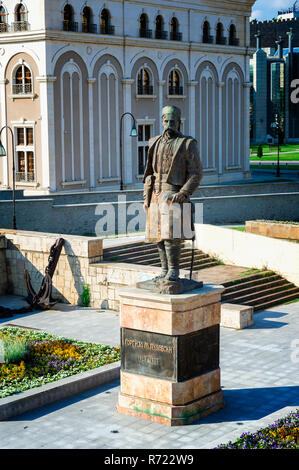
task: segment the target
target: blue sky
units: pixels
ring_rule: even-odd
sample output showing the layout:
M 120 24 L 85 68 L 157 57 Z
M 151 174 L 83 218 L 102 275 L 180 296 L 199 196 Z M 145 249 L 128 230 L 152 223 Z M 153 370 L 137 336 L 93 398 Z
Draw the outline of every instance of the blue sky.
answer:
M 295 0 L 257 0 L 253 7 L 252 18 L 256 18 L 259 20 L 264 20 L 271 19 L 277 16 L 277 10 L 284 9 L 290 7 L 294 4 Z M 299 7 L 299 1 L 298 3 L 298 9 Z

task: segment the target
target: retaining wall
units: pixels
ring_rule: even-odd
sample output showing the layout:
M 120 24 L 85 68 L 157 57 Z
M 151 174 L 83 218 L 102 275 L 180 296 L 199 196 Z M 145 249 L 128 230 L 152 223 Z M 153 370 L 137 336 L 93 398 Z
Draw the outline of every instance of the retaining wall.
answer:
M 84 283 L 89 286 L 91 296 L 90 307 L 118 310 L 119 304 L 118 289 L 128 286 L 136 286 L 137 282 L 148 279 L 160 273 L 160 269 L 149 266 L 139 266 L 123 263 L 108 263 L 102 262 L 103 248 L 102 239 L 98 238 L 48 233 L 2 230 L 8 247 L 0 252 L 0 258 L 2 252 L 2 264 L 0 261 L 0 267 L 6 266 L 7 274 L 5 282 L 9 287 L 9 293 L 21 296 L 27 296 L 27 291 L 24 279 L 24 269 L 28 269 L 33 289 L 38 292 L 47 266 L 50 249 L 57 239 L 62 237 L 65 241 L 53 278 L 53 297 L 61 302 L 80 306 Z
M 196 220 L 207 224 L 218 224 L 245 223 L 246 220 L 265 219 L 299 221 L 299 215 L 298 209 L 299 193 L 296 183 L 290 183 L 289 192 L 285 183 L 264 185 L 228 186 L 213 188 L 206 187 L 197 192 L 198 196 L 192 199 L 194 203 L 203 205 L 203 220 Z M 102 227 L 101 218 L 107 208 L 108 201 L 102 201 L 103 195 L 89 194 L 81 195 L 75 194 L 73 199 L 68 195 L 39 198 L 18 199 L 16 205 L 17 229 L 22 230 L 30 230 L 51 233 L 62 233 L 79 235 L 96 233 L 96 228 L 100 228 L 97 234 L 104 238 L 107 234 Z M 113 224 L 112 229 L 117 233 L 125 233 L 127 224 L 129 233 L 137 231 L 144 231 L 145 225 L 145 217 L 140 195 L 137 191 L 127 195 L 127 201 L 113 200 L 110 205 L 112 211 Z M 12 227 L 12 201 L 0 200 L 0 227 Z M 138 218 L 138 225 L 136 225 L 136 214 Z
M 299 286 L 299 243 L 271 238 L 265 236 L 247 233 L 227 228 L 210 225 L 200 224 L 195 224 L 196 238 L 196 244 L 197 248 L 212 256 L 219 258 L 226 264 L 241 266 L 252 268 L 273 270 L 289 281 Z

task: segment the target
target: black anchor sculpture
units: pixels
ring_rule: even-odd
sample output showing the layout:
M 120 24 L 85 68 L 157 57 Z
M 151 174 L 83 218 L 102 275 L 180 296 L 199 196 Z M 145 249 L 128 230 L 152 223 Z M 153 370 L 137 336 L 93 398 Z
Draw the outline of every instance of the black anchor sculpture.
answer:
M 37 294 L 32 286 L 29 273 L 25 268 L 24 272 L 24 276 L 27 289 L 28 293 L 26 300 L 32 308 L 40 308 L 44 310 L 47 310 L 53 307 L 58 301 L 52 298 L 52 278 L 54 274 L 61 252 L 64 242 L 64 238 L 59 238 L 55 243 L 50 249 L 50 254 L 48 260 L 48 265 L 45 270 L 45 275 L 42 281 L 41 286 Z

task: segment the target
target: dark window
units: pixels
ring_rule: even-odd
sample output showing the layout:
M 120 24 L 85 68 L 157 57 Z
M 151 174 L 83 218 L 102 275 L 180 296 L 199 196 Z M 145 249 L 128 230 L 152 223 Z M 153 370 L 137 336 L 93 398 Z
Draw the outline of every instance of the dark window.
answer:
M 205 43 L 211 43 L 213 42 L 213 38 L 210 34 L 210 25 L 208 21 L 205 21 L 203 25 L 203 35 L 202 42 Z
M 146 14 L 144 13 L 142 14 L 141 14 L 139 22 L 139 36 L 143 38 L 151 38 L 152 36 L 152 30 L 149 30 L 148 27 L 148 18 Z
M 103 34 L 114 34 L 114 26 L 111 25 L 111 17 L 110 13 L 107 9 L 103 9 L 101 14 L 100 25 L 100 33 Z
M 8 30 L 7 25 L 7 21 L 6 12 L 3 6 L 0 6 L 0 32 L 6 32 Z
M 236 28 L 234 24 L 232 24 L 229 29 L 229 45 L 238 46 L 239 44 L 239 39 L 237 37 Z
M 34 153 L 33 128 L 22 127 L 18 127 L 16 130 L 16 148 L 17 162 L 16 181 L 21 182 L 35 182 L 35 164 Z
M 19 3 L 16 7 L 15 12 L 15 21 L 18 22 L 25 22 L 27 18 L 26 17 L 26 10 L 24 5 L 20 4 Z
M 86 6 L 87 7 L 84 7 L 82 15 L 82 32 L 88 33 L 89 32 L 90 32 L 91 21 L 92 13 L 90 8 Z
M 183 95 L 183 88 L 181 84 L 181 78 L 180 73 L 176 70 L 172 70 L 169 75 L 168 89 L 169 95 Z
M 179 24 L 177 18 L 173 17 L 171 20 L 170 27 L 170 40 L 174 40 L 181 41 L 182 39 L 182 35 L 179 31 Z
M 32 93 L 32 79 L 30 70 L 24 65 L 20 65 L 17 69 L 15 73 L 13 85 L 13 94 L 23 94 Z
M 152 132 L 152 125 L 148 124 L 144 124 L 146 125 L 138 125 L 138 173 L 139 175 L 143 175 L 145 169 L 148 150 L 148 141 L 150 140 Z
M 223 24 L 222 23 L 218 23 L 216 29 L 216 44 L 222 45 L 220 44 L 226 44 L 226 39 L 223 34 L 224 32 Z
M 69 4 L 66 4 L 64 8 L 63 31 L 74 31 L 74 32 L 78 31 L 78 23 L 73 21 L 74 15 L 73 7 Z
M 164 21 L 162 16 L 160 15 L 159 14 L 156 18 L 155 25 L 155 38 L 158 39 L 167 39 L 167 33 L 168 32 L 164 31 Z
M 137 94 L 140 95 L 152 95 L 153 93 L 153 87 L 151 83 L 150 76 L 150 74 L 148 70 L 144 68 L 143 68 L 139 71 L 138 75 L 137 84 Z

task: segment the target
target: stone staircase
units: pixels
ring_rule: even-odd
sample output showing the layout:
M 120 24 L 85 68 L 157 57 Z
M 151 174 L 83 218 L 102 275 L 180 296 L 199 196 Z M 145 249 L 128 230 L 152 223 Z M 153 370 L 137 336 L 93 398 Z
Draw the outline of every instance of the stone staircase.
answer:
M 226 288 L 222 296 L 222 302 L 229 303 L 252 306 L 255 311 L 264 310 L 271 307 L 289 302 L 299 297 L 299 288 L 279 275 L 272 271 L 261 271 L 251 275 L 245 276 L 241 278 L 227 282 L 221 284 Z
M 286 303 L 299 298 L 299 288 L 279 275 L 272 271 L 259 271 L 221 283 L 226 288 L 222 296 L 222 302 L 253 306 L 255 312 Z M 149 244 L 142 242 L 135 242 L 104 249 L 103 260 L 107 262 L 117 262 L 160 267 L 160 261 L 158 251 L 155 244 Z M 193 271 L 199 271 L 203 269 L 219 266 L 220 262 L 199 250 L 195 248 L 194 257 L 194 266 Z M 192 250 L 190 246 L 183 246 L 182 249 L 180 268 L 190 270 Z
M 103 258 L 104 261 L 113 262 L 118 262 L 142 265 L 149 265 L 151 266 L 160 267 L 160 260 L 157 248 L 155 244 L 151 244 L 140 242 L 138 242 L 104 249 Z M 194 271 L 198 271 L 210 267 L 215 266 L 220 263 L 208 255 L 196 249 L 194 253 Z M 180 260 L 180 269 L 190 269 L 192 251 L 191 247 L 184 247 L 183 245 Z

